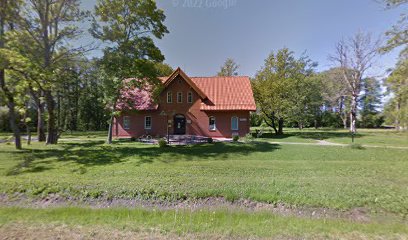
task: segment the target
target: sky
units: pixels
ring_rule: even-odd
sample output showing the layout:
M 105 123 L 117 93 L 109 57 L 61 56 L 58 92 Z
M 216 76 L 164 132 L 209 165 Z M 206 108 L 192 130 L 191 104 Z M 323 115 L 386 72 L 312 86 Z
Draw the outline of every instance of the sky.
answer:
M 166 17 L 165 23 L 170 33 L 155 42 L 166 58 L 165 62 L 174 68 L 181 67 L 190 76 L 213 76 L 219 71 L 221 66 L 227 58 L 233 58 L 239 66 L 238 74 L 253 77 L 262 66 L 266 57 L 273 51 L 286 47 L 293 51 L 298 56 L 305 52 L 312 60 L 318 62 L 317 71 L 324 71 L 334 66 L 327 57 L 334 52 L 335 45 L 339 40 L 353 36 L 357 31 L 371 32 L 374 37 L 384 37 L 384 33 L 397 22 L 401 13 L 408 10 L 406 6 L 387 10 L 376 0 L 157 0 L 158 7 L 164 10 Z M 384 74 L 386 70 L 393 67 L 397 61 L 398 49 L 388 54 L 379 56 L 374 69 L 376 75 Z M 83 0 L 83 6 L 91 10 L 96 0 Z M 91 55 L 101 56 L 100 50 L 95 50 Z

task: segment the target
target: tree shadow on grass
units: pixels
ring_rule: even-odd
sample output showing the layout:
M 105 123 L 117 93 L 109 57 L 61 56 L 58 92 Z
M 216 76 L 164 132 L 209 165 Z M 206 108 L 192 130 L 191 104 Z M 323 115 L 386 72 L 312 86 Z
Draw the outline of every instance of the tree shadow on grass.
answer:
M 275 135 L 277 134 L 271 132 L 267 132 L 262 134 L 261 139 L 285 139 L 291 137 L 297 137 L 305 139 L 322 140 L 330 139 L 335 138 L 347 138 L 347 137 L 351 138 L 351 133 L 347 132 L 333 131 L 299 131 L 297 132 L 291 132 L 285 133 L 282 135 Z M 354 137 L 356 138 L 360 138 L 364 136 L 364 134 L 358 133 L 356 133 Z M 253 137 L 257 135 L 253 133 Z
M 118 143 L 110 145 L 105 145 L 103 141 L 91 141 L 84 143 L 68 143 L 60 144 L 60 148 L 36 149 L 24 153 L 23 158 L 28 157 L 29 161 L 24 160 L 23 163 L 19 163 L 9 175 L 15 175 L 27 172 L 40 172 L 51 169 L 44 165 L 45 161 L 51 162 L 55 161 L 74 162 L 85 167 L 94 166 L 100 166 L 125 162 L 134 162 L 136 166 L 155 162 L 172 163 L 179 161 L 221 160 L 234 160 L 250 154 L 254 152 L 270 152 L 279 148 L 279 145 L 262 142 L 258 142 L 249 144 L 235 143 L 223 143 L 205 144 L 182 146 L 171 146 L 160 148 L 157 146 L 138 143 Z

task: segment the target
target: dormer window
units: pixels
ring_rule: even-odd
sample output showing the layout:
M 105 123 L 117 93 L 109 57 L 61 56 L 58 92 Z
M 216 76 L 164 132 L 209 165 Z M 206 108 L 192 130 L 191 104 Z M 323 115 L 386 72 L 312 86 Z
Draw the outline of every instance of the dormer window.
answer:
M 172 103 L 172 92 L 167 92 L 167 103 Z
M 178 103 L 182 103 L 183 99 L 183 95 L 182 92 L 177 92 L 177 101 Z

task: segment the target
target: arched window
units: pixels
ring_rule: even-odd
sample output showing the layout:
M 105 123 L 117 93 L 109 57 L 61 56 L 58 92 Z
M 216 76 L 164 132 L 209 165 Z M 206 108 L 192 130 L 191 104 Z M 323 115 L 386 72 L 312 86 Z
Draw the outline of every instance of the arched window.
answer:
M 167 92 L 167 103 L 172 103 L 172 92 Z
M 216 129 L 216 118 L 214 116 L 210 116 L 212 117 L 209 117 L 209 130 L 215 131 Z
M 238 124 L 239 120 L 238 117 L 235 116 L 231 118 L 231 130 L 238 130 L 239 128 L 239 124 L 238 126 L 239 122 Z

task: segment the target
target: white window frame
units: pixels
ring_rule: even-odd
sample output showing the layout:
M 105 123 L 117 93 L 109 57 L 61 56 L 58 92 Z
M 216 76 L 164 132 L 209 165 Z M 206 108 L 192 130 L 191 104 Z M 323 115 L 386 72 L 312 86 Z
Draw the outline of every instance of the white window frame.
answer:
M 217 127 L 216 129 L 216 118 L 214 116 L 210 116 L 209 119 L 209 130 L 212 131 L 216 131 Z M 211 126 L 210 122 L 213 117 L 214 121 L 214 124 L 212 125 Z
M 152 117 L 150 116 L 145 116 L 144 123 L 144 129 L 152 129 Z M 147 118 L 150 118 L 150 126 L 147 126 Z
M 239 118 L 237 116 L 233 116 L 232 118 L 231 116 L 231 130 L 236 131 L 240 130 L 239 129 Z M 233 123 L 233 119 L 236 119 L 236 128 L 234 128 Z
M 183 101 L 183 93 L 181 92 L 177 92 L 177 103 L 182 103 Z M 179 95 L 181 99 L 180 100 L 179 102 Z
M 128 130 L 130 129 L 130 117 L 128 116 L 123 116 L 123 120 L 122 118 L 123 124 L 123 129 Z
M 172 96 L 172 92 L 170 91 L 168 92 L 167 93 L 167 103 L 172 103 L 172 98 L 173 100 Z
M 193 94 L 190 90 L 187 94 L 187 101 L 188 103 L 192 103 L 193 101 Z

